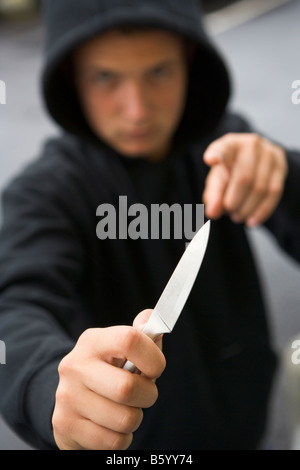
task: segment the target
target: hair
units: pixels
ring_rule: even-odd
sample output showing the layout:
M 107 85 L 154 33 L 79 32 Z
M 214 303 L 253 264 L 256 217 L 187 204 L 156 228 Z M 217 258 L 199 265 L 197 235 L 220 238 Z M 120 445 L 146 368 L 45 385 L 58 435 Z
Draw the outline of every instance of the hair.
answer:
M 170 29 L 171 30 L 157 26 L 151 25 L 126 24 L 122 25 L 118 25 L 106 31 L 114 31 L 126 35 L 132 35 L 145 32 L 150 32 L 165 31 L 178 36 L 181 37 L 186 51 L 187 63 L 189 67 L 192 63 L 196 47 L 194 41 L 184 36 L 181 36 Z M 70 84 L 73 83 L 73 79 L 74 63 L 73 59 L 74 55 L 74 49 L 66 56 L 61 65 L 61 69 L 65 77 Z M 98 35 L 105 34 L 106 30 Z
M 173 30 L 159 27 L 160 26 L 149 25 L 151 24 L 145 25 L 125 24 L 123 25 L 116 26 L 113 30 L 125 35 L 130 35 L 145 32 L 165 31 L 178 36 L 182 38 L 183 44 L 186 50 L 188 62 L 190 64 L 194 56 L 195 47 L 195 43 L 191 39 L 187 37 L 174 32 Z

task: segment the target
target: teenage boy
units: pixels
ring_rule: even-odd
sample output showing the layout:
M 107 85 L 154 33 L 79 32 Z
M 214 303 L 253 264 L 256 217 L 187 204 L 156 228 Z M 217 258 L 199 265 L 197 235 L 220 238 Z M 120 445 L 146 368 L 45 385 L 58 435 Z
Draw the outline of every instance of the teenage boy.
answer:
M 44 97 L 49 113 L 63 129 L 62 135 L 48 142 L 41 156 L 10 184 L 3 196 L 4 216 L 0 242 L 0 336 L 7 344 L 7 365 L 1 369 L 1 410 L 8 423 L 28 442 L 41 449 L 251 449 L 258 447 L 265 429 L 268 402 L 276 361 L 270 342 L 263 300 L 245 228 L 264 223 L 288 252 L 299 260 L 299 191 L 300 171 L 299 156 L 253 133 L 244 119 L 227 113 L 227 105 L 230 93 L 230 81 L 224 62 L 203 32 L 197 1 L 167 0 L 50 0 L 45 2 L 47 51 L 42 80 Z M 211 236 L 201 271 L 174 331 L 156 345 L 140 331 L 157 300 L 185 248 L 186 240 L 119 237 L 96 237 L 97 209 L 101 203 L 117 207 L 120 195 L 127 197 L 128 206 L 139 202 L 150 210 L 153 204 L 205 204 L 206 216 L 212 219 Z M 121 365 L 128 358 L 143 372 L 139 375 L 122 370 Z

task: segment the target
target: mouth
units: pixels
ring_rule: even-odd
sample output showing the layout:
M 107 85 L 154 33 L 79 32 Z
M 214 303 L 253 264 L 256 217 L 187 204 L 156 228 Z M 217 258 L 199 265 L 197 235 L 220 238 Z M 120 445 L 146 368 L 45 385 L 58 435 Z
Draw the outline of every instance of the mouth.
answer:
M 155 134 L 155 130 L 150 128 L 148 129 L 131 131 L 127 131 L 123 133 L 125 140 L 141 140 L 146 139 L 151 137 Z

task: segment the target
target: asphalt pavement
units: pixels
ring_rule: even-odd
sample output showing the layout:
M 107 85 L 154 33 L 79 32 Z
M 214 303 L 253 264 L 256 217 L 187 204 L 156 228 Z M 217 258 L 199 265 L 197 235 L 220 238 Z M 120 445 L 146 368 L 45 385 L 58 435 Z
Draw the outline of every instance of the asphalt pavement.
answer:
M 288 1 L 282 6 L 248 21 L 246 17 L 215 36 L 213 26 L 210 30 L 215 42 L 224 55 L 230 68 L 234 85 L 234 91 L 231 104 L 233 109 L 247 117 L 252 122 L 254 129 L 290 148 L 300 149 L 300 106 L 292 102 L 293 82 L 300 79 L 300 34 L 299 29 L 300 1 Z M 0 191 L 9 180 L 29 161 L 37 155 L 44 139 L 57 132 L 55 125 L 47 117 L 41 104 L 38 81 L 42 61 L 43 29 L 38 21 L 30 20 L 29 22 L 10 25 L 0 25 L 0 79 L 6 83 L 6 105 L 0 105 Z M 268 306 L 275 347 L 280 357 L 291 348 L 291 339 L 300 333 L 300 266 L 279 249 L 274 239 L 263 229 L 259 228 L 248 232 L 260 271 Z M 271 404 L 269 425 L 262 448 L 288 450 L 291 446 L 291 431 L 289 425 L 289 402 L 286 394 L 288 383 L 281 367 L 278 376 Z M 31 448 L 23 442 L 0 419 L 0 450 L 25 450 Z

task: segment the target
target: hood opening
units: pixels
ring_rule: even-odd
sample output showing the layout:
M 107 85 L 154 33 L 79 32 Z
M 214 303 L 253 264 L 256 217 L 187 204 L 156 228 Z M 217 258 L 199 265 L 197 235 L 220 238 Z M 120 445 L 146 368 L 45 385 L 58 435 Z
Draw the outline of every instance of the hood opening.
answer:
M 42 93 L 46 107 L 52 118 L 65 130 L 80 137 L 99 142 L 99 137 L 94 134 L 86 121 L 74 86 L 63 70 L 63 64 L 74 49 L 83 42 L 112 28 L 126 26 L 164 29 L 176 33 L 193 42 L 195 46 L 194 56 L 190 68 L 189 82 L 186 105 L 181 122 L 174 137 L 176 144 L 183 144 L 187 141 L 195 141 L 212 131 L 221 118 L 226 108 L 230 94 L 230 80 L 226 65 L 216 49 L 206 36 L 201 20 L 201 11 L 194 0 L 173 0 L 173 4 L 169 0 L 133 1 L 129 2 L 117 0 L 102 1 L 92 0 L 72 0 L 72 9 L 69 0 L 45 0 L 44 5 L 45 23 L 47 39 L 45 60 L 42 77 Z

